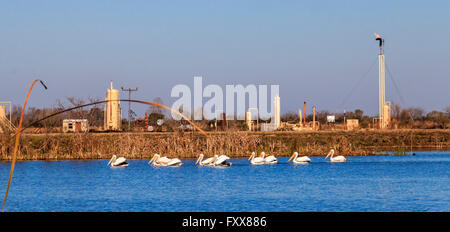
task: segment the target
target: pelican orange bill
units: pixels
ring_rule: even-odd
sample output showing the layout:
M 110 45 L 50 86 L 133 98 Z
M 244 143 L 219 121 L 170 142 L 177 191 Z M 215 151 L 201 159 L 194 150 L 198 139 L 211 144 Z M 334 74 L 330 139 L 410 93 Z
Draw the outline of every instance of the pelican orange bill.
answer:
M 289 158 L 288 162 L 292 159 L 294 158 L 295 154 L 294 152 L 290 158 Z

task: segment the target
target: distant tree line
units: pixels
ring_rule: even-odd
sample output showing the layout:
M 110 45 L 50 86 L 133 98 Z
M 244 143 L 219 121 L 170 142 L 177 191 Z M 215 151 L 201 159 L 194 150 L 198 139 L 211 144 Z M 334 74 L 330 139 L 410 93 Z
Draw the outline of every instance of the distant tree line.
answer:
M 84 107 L 63 113 L 34 124 L 33 127 L 38 128 L 61 128 L 63 119 L 88 119 L 90 126 L 103 126 L 103 122 L 104 114 L 103 105 L 99 104 L 88 107 Z M 31 106 L 25 110 L 22 125 L 26 126 L 44 117 L 63 110 L 82 105 L 95 102 L 100 100 L 94 98 L 90 98 L 86 101 L 80 98 L 72 97 L 66 97 L 67 103 L 63 103 L 62 101 L 58 100 L 53 106 L 49 107 L 39 108 Z M 12 123 L 17 126 L 19 123 L 22 110 L 22 105 L 13 105 L 11 119 L 12 117 Z
M 397 129 L 407 128 L 426 129 L 446 129 L 450 128 L 450 106 L 448 106 L 442 111 L 434 110 L 430 112 L 426 113 L 422 108 L 416 107 L 403 108 L 399 104 L 393 103 L 391 106 L 391 117 L 390 128 Z M 316 120 L 322 125 L 327 124 L 327 115 L 335 115 L 335 124 L 344 123 L 344 119 L 358 119 L 361 128 L 369 128 L 373 127 L 374 119 L 376 117 L 365 115 L 362 109 L 357 109 L 353 111 L 348 111 L 345 113 L 331 113 L 326 110 L 316 112 Z M 287 122 L 298 123 L 299 119 L 298 113 L 288 112 L 281 116 L 281 121 Z M 313 121 L 313 114 L 306 114 L 306 121 Z
M 391 106 L 391 120 L 389 127 L 393 129 L 413 128 L 422 129 L 446 129 L 450 128 L 450 106 L 448 106 L 442 111 L 434 110 L 427 113 L 421 108 L 417 107 L 404 108 L 394 102 Z M 60 114 L 54 117 L 44 120 L 32 126 L 36 128 L 51 128 L 61 128 L 63 119 L 88 119 L 90 128 L 97 128 L 101 130 L 104 122 L 104 104 L 100 104 L 80 108 Z M 157 120 L 164 119 L 164 124 L 160 127 L 159 131 L 173 131 L 184 130 L 189 127 L 188 123 L 184 120 L 178 121 L 171 118 L 166 110 L 155 106 L 150 106 L 147 110 L 147 124 L 144 117 L 137 117 L 136 113 L 132 112 L 131 117 L 133 130 L 145 130 L 145 125 L 157 126 Z M 374 117 L 365 115 L 362 109 L 356 109 L 353 111 L 348 111 L 345 113 L 332 113 L 326 110 L 316 111 L 315 119 L 320 125 L 320 129 L 328 129 L 336 124 L 343 124 L 345 119 L 358 119 L 361 128 L 374 128 Z M 23 125 L 25 126 L 46 116 L 66 109 L 94 102 L 101 100 L 94 98 L 85 99 L 73 97 L 67 97 L 65 103 L 59 100 L 54 105 L 50 107 L 39 108 L 35 107 L 28 107 L 24 115 Z M 196 120 L 195 122 L 198 126 L 207 131 L 211 131 L 223 129 L 221 119 L 217 120 Z M 248 130 L 245 121 L 227 120 L 226 129 L 231 130 Z M 288 112 L 281 115 L 282 122 L 286 122 L 294 124 L 299 122 L 299 116 L 297 112 Z M 13 105 L 12 110 L 12 123 L 18 126 L 22 109 L 21 105 Z M 335 115 L 335 123 L 331 124 L 327 122 L 327 116 Z M 306 114 L 306 121 L 310 123 L 313 119 L 313 114 Z M 162 99 L 158 97 L 152 100 L 156 103 L 163 104 Z M 124 117 L 122 121 L 124 128 L 128 123 L 128 117 Z M 259 123 L 270 122 L 270 120 L 261 120 L 260 118 Z M 183 114 L 189 114 L 189 112 L 183 112 Z

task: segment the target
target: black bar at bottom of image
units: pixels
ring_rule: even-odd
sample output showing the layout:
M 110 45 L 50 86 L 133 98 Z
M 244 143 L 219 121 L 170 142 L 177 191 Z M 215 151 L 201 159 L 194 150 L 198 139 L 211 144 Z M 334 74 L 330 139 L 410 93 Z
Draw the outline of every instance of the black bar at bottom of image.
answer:
M 27 222 L 22 225 L 40 222 L 40 225 L 46 224 L 47 228 L 56 225 L 64 225 L 70 228 L 77 227 L 121 228 L 142 227 L 141 230 L 146 231 L 235 231 L 249 232 L 254 231 L 283 231 L 288 228 L 307 230 L 305 226 L 316 229 L 334 229 L 338 228 L 362 230 L 371 229 L 414 228 L 418 226 L 431 225 L 435 226 L 444 225 L 449 217 L 449 213 L 417 213 L 413 212 L 399 213 L 355 213 L 301 212 L 169 212 L 135 213 L 61 213 L 0 213 L 0 222 L 18 221 Z

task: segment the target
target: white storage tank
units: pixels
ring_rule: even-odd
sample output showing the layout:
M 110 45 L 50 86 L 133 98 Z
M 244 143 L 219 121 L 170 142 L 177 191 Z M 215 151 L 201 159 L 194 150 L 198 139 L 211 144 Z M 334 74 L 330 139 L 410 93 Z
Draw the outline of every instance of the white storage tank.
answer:
M 274 99 L 274 121 L 273 123 L 275 128 L 277 129 L 281 126 L 280 113 L 281 115 L 280 101 L 280 97 L 278 96 L 277 95 Z
M 121 111 L 119 97 L 119 92 L 117 89 L 113 89 L 113 84 L 111 80 L 111 88 L 107 90 L 107 95 L 105 99 L 107 101 L 109 101 L 105 104 L 104 115 L 104 130 L 111 130 L 116 131 L 121 130 Z

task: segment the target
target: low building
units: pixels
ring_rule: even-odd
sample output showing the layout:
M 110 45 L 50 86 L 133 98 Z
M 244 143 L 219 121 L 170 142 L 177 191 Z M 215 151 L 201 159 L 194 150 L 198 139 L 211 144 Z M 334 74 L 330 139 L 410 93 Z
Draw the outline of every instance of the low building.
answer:
M 346 126 L 347 130 L 351 130 L 358 129 L 359 127 L 359 120 L 357 119 L 347 119 L 346 122 Z
M 11 123 L 11 114 L 9 120 L 6 116 L 6 106 L 4 106 L 0 105 L 0 133 L 2 133 L 6 131 L 13 131 L 15 130 L 15 126 Z M 4 102 L 0 102 L 1 103 L 3 103 Z M 10 110 L 11 112 L 11 107 Z
M 77 133 L 80 132 L 87 132 L 89 131 L 89 127 L 88 120 L 86 119 L 67 119 L 63 120 L 63 131 L 64 133 L 73 132 Z

